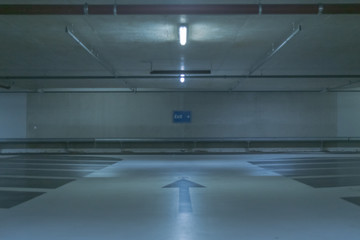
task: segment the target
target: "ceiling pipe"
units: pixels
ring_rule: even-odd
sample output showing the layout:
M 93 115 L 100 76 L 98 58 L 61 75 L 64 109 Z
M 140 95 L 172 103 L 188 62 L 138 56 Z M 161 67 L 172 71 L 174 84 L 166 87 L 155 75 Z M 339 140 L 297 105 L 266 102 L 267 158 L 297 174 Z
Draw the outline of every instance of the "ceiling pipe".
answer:
M 277 52 L 281 49 L 294 37 L 302 30 L 301 25 L 299 25 L 298 28 L 294 29 L 292 33 L 278 46 L 277 47 L 272 49 L 266 56 L 266 57 L 254 65 L 249 71 L 249 76 L 253 74 L 255 72 L 271 59 Z M 238 82 L 228 90 L 231 91 L 232 91 L 235 89 L 240 85 L 240 81 L 236 81 Z
M 91 56 L 98 62 L 108 71 L 114 76 L 116 76 L 117 75 L 115 69 L 102 59 L 99 56 L 94 50 L 89 47 L 78 38 L 70 28 L 66 26 L 65 31 L 73 40 L 77 43 Z
M 301 31 L 301 25 L 299 25 L 286 39 L 286 40 L 282 42 L 279 46 L 274 49 L 261 61 L 253 67 L 251 69 L 249 72 L 249 75 L 251 75 L 255 72 L 267 62 L 282 48 L 295 36 Z
M 350 87 L 356 84 L 360 83 L 360 80 L 355 81 L 351 81 L 351 79 L 348 83 L 337 86 L 330 88 L 325 89 L 328 90 L 339 90 Z
M 89 47 L 76 36 L 72 29 L 67 26 L 66 25 L 65 32 L 77 43 L 91 56 L 99 63 L 109 72 L 115 77 L 117 76 L 117 73 L 114 67 L 101 58 L 100 57 L 94 50 Z M 85 5 L 84 12 L 88 12 L 87 5 Z M 128 86 L 128 83 L 125 81 L 123 81 L 126 86 Z M 136 88 L 132 87 L 128 87 L 133 90 Z
M 10 88 L 11 90 L 11 86 L 8 86 L 0 84 L 0 88 L 9 90 Z
M 254 79 L 360 79 L 360 74 L 354 75 L 188 75 L 187 78 L 192 79 Z M 102 76 L 44 76 L 0 76 L 0 80 L 79 80 L 102 79 L 138 79 L 178 79 L 178 74 L 172 75 L 128 75 L 112 76 L 108 75 Z
M 211 15 L 220 15 L 224 14 L 228 15 L 251 14 L 255 15 L 280 14 L 312 14 L 316 15 L 321 14 L 360 14 L 360 4 L 205 4 L 159 4 L 119 5 L 115 4 L 101 5 L 86 4 L 80 5 L 47 5 L 35 4 L 31 5 L 15 4 L 2 4 L 0 7 L 0 15 L 157 15 L 172 14 L 179 15 L 183 14 L 194 15 L 204 14 Z

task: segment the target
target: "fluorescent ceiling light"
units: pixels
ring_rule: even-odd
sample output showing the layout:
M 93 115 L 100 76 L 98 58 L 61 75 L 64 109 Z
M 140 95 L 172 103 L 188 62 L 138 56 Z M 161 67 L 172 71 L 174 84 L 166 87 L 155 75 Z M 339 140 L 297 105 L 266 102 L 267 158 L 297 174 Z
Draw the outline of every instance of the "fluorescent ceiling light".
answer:
M 186 45 L 187 41 L 187 27 L 185 26 L 180 26 L 179 29 L 179 39 L 180 43 L 182 46 Z
M 182 74 L 180 76 L 180 82 L 183 83 L 185 82 L 185 76 L 186 75 Z

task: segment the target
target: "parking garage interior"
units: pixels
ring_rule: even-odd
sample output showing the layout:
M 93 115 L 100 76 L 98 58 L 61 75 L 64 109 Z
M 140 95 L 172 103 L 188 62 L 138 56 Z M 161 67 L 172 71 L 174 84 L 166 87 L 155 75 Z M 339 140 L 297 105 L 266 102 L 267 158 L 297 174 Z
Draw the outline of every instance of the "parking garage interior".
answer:
M 267 1 L 239 0 L 148 1 L 140 0 L 66 0 L 0 0 L 0 238 L 7 240 L 49 239 L 60 240 L 131 239 L 187 240 L 216 239 L 358 239 L 360 231 L 360 53 L 360 3 L 356 0 L 324 0 L 321 4 L 312 0 L 277 0 Z

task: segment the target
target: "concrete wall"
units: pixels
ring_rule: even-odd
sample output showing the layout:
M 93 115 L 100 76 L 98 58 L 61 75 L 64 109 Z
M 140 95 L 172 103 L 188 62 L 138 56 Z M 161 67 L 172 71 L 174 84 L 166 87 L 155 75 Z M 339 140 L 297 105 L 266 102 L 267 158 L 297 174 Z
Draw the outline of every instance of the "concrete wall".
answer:
M 337 133 L 337 94 L 303 93 L 136 93 L 112 93 L 42 94 L 28 94 L 27 127 L 27 137 L 85 137 L 108 138 L 114 137 L 125 138 L 199 137 L 334 137 Z M 174 110 L 187 110 L 192 111 L 192 122 L 188 124 L 177 124 L 172 122 L 172 114 Z
M 0 96 L 0 138 L 22 138 L 26 137 L 26 100 L 27 102 L 26 94 L 15 94 L 1 93 Z
M 337 114 L 338 120 L 338 131 L 337 135 L 341 137 L 360 137 L 360 93 L 338 93 L 338 110 Z

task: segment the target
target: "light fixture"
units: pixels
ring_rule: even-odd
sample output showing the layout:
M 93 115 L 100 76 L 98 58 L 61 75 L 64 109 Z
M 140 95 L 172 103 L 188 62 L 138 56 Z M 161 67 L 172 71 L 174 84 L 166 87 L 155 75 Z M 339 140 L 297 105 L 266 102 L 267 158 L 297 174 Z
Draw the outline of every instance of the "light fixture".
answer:
M 184 46 L 185 44 L 186 46 L 187 40 L 187 27 L 183 25 L 179 27 L 179 37 L 180 45 Z
M 180 82 L 183 83 L 185 82 L 185 74 L 181 74 L 180 77 Z

